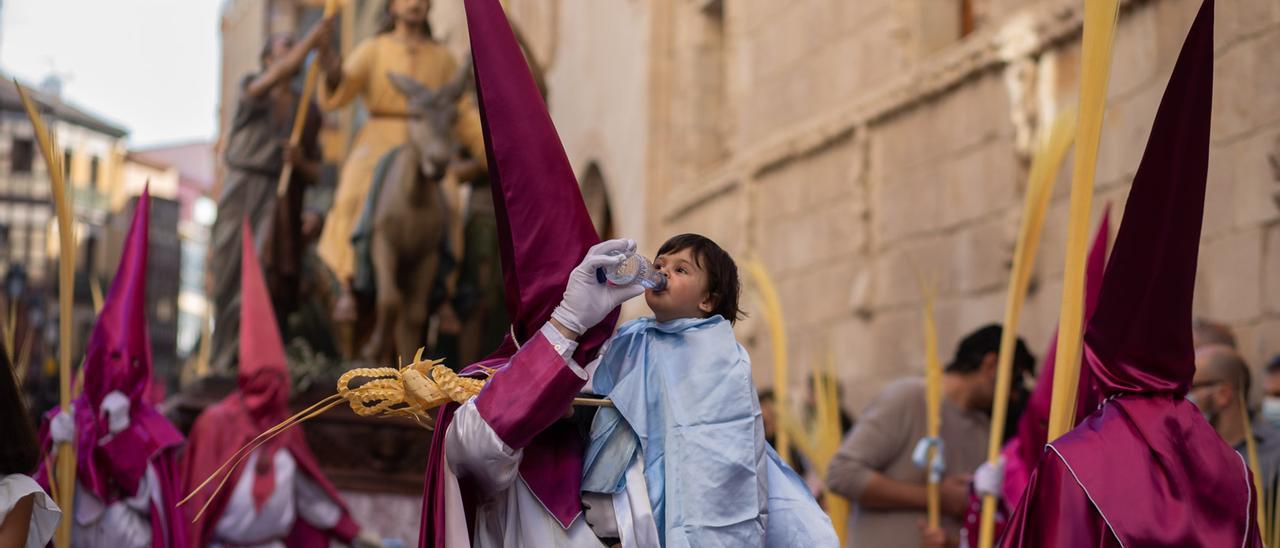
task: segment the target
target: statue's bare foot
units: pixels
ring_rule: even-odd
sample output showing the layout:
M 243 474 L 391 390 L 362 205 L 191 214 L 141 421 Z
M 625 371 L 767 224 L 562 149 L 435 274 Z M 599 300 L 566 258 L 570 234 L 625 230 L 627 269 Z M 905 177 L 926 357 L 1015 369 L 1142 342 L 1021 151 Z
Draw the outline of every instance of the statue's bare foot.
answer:
M 334 305 L 332 321 L 339 323 L 354 323 L 357 319 L 357 304 L 353 293 L 348 290 L 343 290 L 339 295 Z

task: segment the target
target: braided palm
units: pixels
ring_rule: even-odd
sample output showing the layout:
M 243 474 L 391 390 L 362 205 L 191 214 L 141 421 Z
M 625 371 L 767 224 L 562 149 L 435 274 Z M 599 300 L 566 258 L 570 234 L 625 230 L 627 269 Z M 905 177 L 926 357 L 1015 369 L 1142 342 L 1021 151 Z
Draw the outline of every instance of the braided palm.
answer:
M 355 413 L 361 416 L 384 416 L 388 415 L 407 416 L 422 421 L 431 421 L 429 411 L 448 402 L 463 403 L 477 394 L 484 385 L 486 379 L 461 377 L 442 364 L 442 360 L 421 360 L 420 351 L 414 362 L 400 369 L 389 367 L 353 369 L 342 375 L 337 384 L 338 396 L 347 400 Z

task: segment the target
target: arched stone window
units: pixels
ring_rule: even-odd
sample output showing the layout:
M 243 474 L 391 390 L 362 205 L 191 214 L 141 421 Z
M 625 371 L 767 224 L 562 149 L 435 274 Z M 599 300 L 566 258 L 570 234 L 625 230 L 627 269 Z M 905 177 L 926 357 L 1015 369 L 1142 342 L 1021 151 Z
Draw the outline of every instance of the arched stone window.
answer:
M 602 239 L 610 239 L 616 237 L 615 233 L 608 190 L 604 175 L 596 162 L 590 162 L 580 181 L 581 190 L 586 206 L 597 232 Z

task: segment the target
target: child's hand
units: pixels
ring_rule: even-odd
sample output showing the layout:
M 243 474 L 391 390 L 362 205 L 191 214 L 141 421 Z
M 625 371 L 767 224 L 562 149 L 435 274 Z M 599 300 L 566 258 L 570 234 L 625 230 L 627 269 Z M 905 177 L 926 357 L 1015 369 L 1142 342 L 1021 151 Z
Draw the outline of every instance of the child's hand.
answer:
M 617 239 L 603 242 L 592 247 L 579 265 L 571 272 L 563 299 L 558 307 L 553 311 L 552 318 L 567 329 L 579 335 L 597 324 L 614 309 L 627 300 L 643 293 L 645 289 L 639 285 L 617 286 L 599 283 L 596 276 L 596 269 L 616 265 L 625 259 L 622 255 L 610 255 L 611 252 L 633 252 L 636 244 L 633 240 Z

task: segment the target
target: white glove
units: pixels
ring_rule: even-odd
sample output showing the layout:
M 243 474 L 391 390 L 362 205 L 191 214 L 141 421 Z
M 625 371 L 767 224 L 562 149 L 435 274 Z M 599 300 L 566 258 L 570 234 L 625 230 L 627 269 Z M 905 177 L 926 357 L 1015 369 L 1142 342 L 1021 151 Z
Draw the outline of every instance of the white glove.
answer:
M 589 249 L 585 258 L 570 274 L 567 286 L 561 302 L 552 313 L 552 318 L 573 332 L 581 334 L 597 324 L 614 309 L 624 302 L 644 292 L 644 287 L 638 284 L 619 286 L 599 282 L 595 270 L 616 265 L 622 262 L 627 254 L 633 253 L 636 247 L 635 241 L 627 239 L 616 239 L 600 243 Z M 610 255 L 611 252 L 622 252 L 624 255 Z
M 130 402 L 129 398 L 119 391 L 112 391 L 105 396 L 100 407 L 102 412 L 106 414 L 108 419 L 108 425 L 110 434 L 116 434 L 127 428 L 130 422 Z
M 75 423 L 73 418 L 74 412 L 74 407 L 72 410 L 60 412 L 53 417 L 50 426 L 50 435 L 54 443 L 68 443 L 73 442 L 76 434 Z
M 1002 455 L 994 464 L 990 462 L 985 462 L 976 469 L 973 480 L 975 490 L 979 496 L 991 495 L 999 498 L 1001 497 L 1005 471 L 1004 472 L 1005 460 Z

